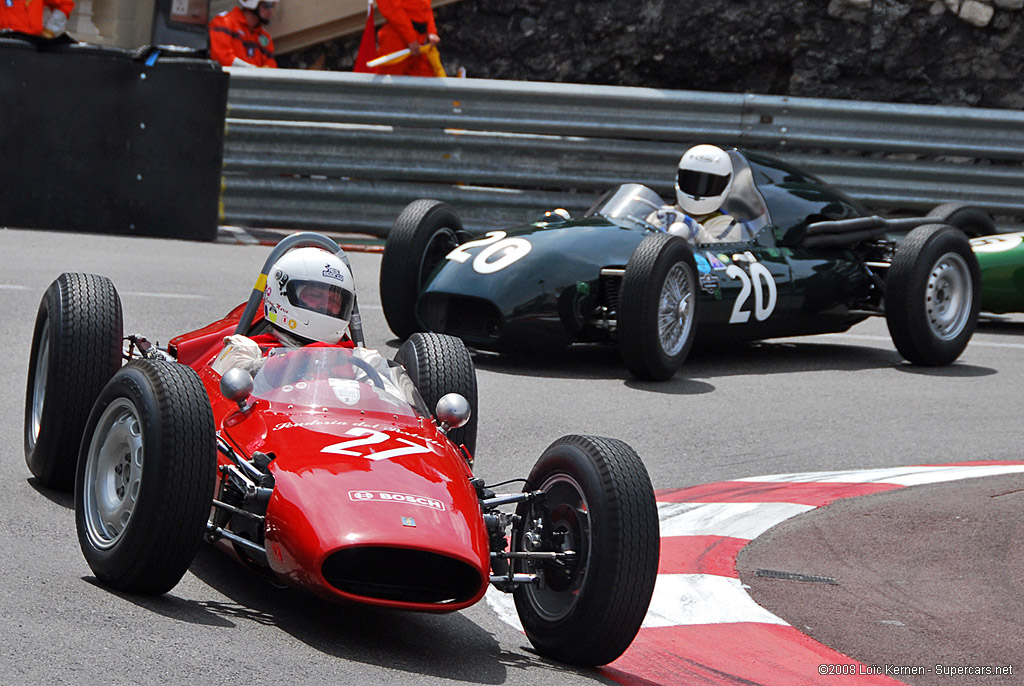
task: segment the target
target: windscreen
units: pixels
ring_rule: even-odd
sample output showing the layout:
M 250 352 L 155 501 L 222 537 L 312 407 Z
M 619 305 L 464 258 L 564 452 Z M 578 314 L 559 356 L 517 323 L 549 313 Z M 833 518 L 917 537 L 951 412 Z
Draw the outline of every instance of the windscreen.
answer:
M 301 348 L 281 348 L 271 351 L 254 378 L 253 397 L 278 403 L 315 408 L 348 408 L 385 412 L 407 416 L 431 416 L 425 404 L 404 368 L 373 350 L 362 348 L 353 349 L 334 347 L 308 346 Z
M 661 197 L 653 190 L 641 184 L 623 184 L 606 192 L 587 212 L 586 216 L 597 215 L 612 219 L 630 219 L 642 224 L 647 224 L 644 220 L 651 212 L 660 208 L 665 204 Z

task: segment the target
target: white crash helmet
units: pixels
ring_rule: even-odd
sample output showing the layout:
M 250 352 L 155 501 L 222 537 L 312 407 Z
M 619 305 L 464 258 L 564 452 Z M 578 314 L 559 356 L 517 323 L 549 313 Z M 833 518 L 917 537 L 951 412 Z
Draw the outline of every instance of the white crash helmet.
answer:
M 268 272 L 263 301 L 265 318 L 274 326 L 285 332 L 310 341 L 338 343 L 345 334 L 355 302 L 354 282 L 349 267 L 336 255 L 318 248 L 307 247 L 291 250 L 278 259 Z
M 257 10 L 260 4 L 263 3 L 276 6 L 280 0 L 237 0 L 240 6 L 246 9 L 253 10 Z
M 732 184 L 733 176 L 733 165 L 728 153 L 715 145 L 702 144 L 692 147 L 684 153 L 679 162 L 675 188 L 679 207 L 688 214 L 697 216 L 709 214 L 720 209 Z

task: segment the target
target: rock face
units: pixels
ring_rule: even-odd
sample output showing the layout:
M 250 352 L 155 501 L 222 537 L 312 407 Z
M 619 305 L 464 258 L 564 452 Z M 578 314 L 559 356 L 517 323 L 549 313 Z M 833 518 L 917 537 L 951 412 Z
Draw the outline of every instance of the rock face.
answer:
M 470 77 L 651 87 L 659 88 L 1020 109 L 1024 107 L 1024 0 L 789 0 L 785 2 L 731 0 L 464 0 L 435 10 L 444 63 L 450 74 L 463 65 Z M 282 57 L 282 67 L 351 70 L 359 39 L 358 34 Z

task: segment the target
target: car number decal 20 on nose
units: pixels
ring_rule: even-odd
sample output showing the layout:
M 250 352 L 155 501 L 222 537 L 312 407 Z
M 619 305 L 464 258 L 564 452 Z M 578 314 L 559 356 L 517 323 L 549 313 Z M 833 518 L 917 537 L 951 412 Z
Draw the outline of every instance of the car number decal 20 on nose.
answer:
M 518 237 L 506 238 L 507 234 L 503 231 L 493 231 L 487 233 L 484 238 L 465 243 L 452 250 L 445 258 L 463 264 L 473 256 L 468 251 L 472 248 L 487 246 L 473 258 L 472 266 L 475 271 L 481 274 L 489 274 L 497 272 L 509 266 L 522 258 L 531 251 L 532 246 L 526 239 Z

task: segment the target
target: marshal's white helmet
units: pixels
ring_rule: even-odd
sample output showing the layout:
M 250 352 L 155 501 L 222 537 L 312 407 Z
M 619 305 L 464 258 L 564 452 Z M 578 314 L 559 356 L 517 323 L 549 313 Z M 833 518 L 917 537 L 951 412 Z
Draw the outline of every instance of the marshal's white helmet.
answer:
M 306 340 L 337 344 L 346 332 L 355 301 L 353 277 L 348 267 L 337 255 L 318 248 L 308 247 L 291 250 L 277 260 L 268 273 L 263 302 L 265 318 L 277 328 Z
M 732 184 L 733 176 L 733 165 L 727 152 L 716 146 L 704 144 L 692 147 L 684 153 L 679 162 L 675 188 L 679 207 L 688 214 L 697 216 L 709 214 L 720 209 Z
M 238 0 L 239 5 L 245 9 L 254 10 L 258 9 L 258 6 L 262 3 L 273 5 L 277 5 L 280 0 Z

